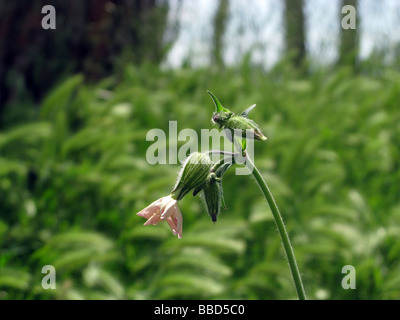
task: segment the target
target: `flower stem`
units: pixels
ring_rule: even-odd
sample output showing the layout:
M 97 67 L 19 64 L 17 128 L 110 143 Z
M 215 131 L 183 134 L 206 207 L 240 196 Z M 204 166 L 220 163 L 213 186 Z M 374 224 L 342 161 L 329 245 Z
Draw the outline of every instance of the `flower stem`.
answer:
M 248 162 L 249 167 L 253 169 L 252 174 L 256 180 L 270 207 L 281 238 L 282 240 L 290 268 L 294 281 L 298 296 L 300 300 L 306 300 L 306 297 L 303 284 L 294 253 L 288 234 L 278 207 L 268 186 L 261 174 L 248 155 L 246 159 Z
M 214 150 L 210 150 L 206 152 L 209 155 L 213 154 L 226 155 L 231 156 L 235 157 L 233 156 L 238 156 L 239 154 L 240 153 L 226 152 L 228 151 Z

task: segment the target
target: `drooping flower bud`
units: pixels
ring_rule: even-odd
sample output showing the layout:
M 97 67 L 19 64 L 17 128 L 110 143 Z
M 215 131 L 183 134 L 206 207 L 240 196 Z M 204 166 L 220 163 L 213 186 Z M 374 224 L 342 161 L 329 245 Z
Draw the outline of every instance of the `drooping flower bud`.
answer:
M 178 175 L 177 183 L 171 192 L 172 197 L 177 200 L 181 200 L 185 195 L 193 189 L 202 185 L 206 181 L 212 167 L 212 163 L 211 159 L 208 154 L 204 153 L 195 152 L 190 154 L 182 165 L 182 167 Z
M 202 190 L 206 204 L 208 213 L 210 216 L 213 222 L 217 222 L 217 217 L 220 212 L 223 200 L 223 193 L 222 189 L 221 178 L 217 178 L 216 173 L 211 173 L 204 184 L 203 190 Z
M 221 211 L 221 207 L 224 201 L 223 200 L 222 179 L 224 174 L 234 163 L 234 155 L 236 154 L 231 154 L 230 156 L 223 159 L 216 163 L 211 170 L 210 174 L 202 187 L 202 193 L 206 202 L 207 210 L 213 222 L 217 222 L 217 217 Z

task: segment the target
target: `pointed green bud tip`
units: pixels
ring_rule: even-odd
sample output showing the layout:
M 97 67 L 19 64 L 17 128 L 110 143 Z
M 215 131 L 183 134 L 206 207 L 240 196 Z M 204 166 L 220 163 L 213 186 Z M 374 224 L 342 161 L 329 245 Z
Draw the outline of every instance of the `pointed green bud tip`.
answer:
M 205 183 L 212 167 L 212 163 L 211 159 L 209 155 L 205 153 L 194 152 L 188 156 L 182 165 L 182 167 L 178 174 L 177 182 L 175 186 L 171 192 L 171 196 L 176 200 L 180 200 L 189 192 L 194 188 L 196 193 L 200 191 L 201 186 Z
M 215 110 L 217 113 L 222 112 L 230 113 L 230 110 L 222 106 L 222 105 L 215 95 L 209 91 L 207 89 L 207 93 L 210 95 L 214 102 L 215 106 Z
M 204 184 L 202 192 L 203 192 L 204 197 L 206 204 L 208 213 L 211 218 L 213 222 L 216 222 L 221 209 L 223 198 L 223 193 L 222 188 L 221 179 L 218 179 L 214 173 L 211 173 Z

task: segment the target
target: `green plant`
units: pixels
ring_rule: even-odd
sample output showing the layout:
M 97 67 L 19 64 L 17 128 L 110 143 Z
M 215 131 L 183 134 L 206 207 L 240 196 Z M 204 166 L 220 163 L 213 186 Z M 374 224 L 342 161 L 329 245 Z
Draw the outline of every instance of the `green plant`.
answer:
M 171 236 L 168 226 L 159 225 L 146 229 L 135 213 L 171 190 L 179 165 L 150 165 L 145 161 L 146 151 L 152 141 L 145 141 L 149 128 L 159 128 L 168 131 L 168 119 L 177 120 L 178 129 L 193 128 L 199 133 L 210 117 L 209 99 L 203 88 L 212 88 L 232 109 L 258 101 L 251 117 L 259 120 L 270 143 L 255 143 L 255 164 L 267 181 L 283 213 L 299 266 L 309 299 L 400 299 L 399 269 L 400 177 L 400 114 L 398 110 L 398 94 L 400 90 L 400 74 L 396 71 L 381 68 L 378 75 L 352 75 L 347 69 L 319 70 L 301 79 L 294 78 L 287 65 L 282 64 L 267 73 L 248 65 L 225 70 L 199 69 L 161 70 L 147 66 L 141 68 L 125 65 L 123 79 L 107 78 L 89 86 L 79 75 L 68 79 L 47 95 L 36 114 L 32 105 L 17 103 L 24 118 L 17 123 L 11 122 L 0 132 L 0 299 L 295 299 L 296 294 L 272 214 L 261 199 L 257 185 L 246 176 L 234 176 L 230 169 L 224 175 L 224 198 L 227 209 L 222 209 L 214 225 L 200 202 L 183 198 L 179 205 L 185 220 L 183 241 Z M 42 290 L 42 266 L 62 262 L 57 271 L 57 290 Z M 341 268 L 348 263 L 355 266 L 357 273 L 357 290 L 343 290 Z

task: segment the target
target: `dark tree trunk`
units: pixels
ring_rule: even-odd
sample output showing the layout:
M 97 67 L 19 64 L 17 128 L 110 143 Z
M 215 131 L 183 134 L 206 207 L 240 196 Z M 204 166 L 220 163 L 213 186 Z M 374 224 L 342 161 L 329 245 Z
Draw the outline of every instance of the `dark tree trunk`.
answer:
M 163 37 L 168 9 L 167 2 L 160 4 L 154 0 L 100 0 L 74 1 L 73 4 L 66 0 L 42 0 L 38 1 L 0 1 L 0 129 L 3 122 L 3 114 L 5 103 L 12 101 L 18 101 L 22 98 L 32 99 L 37 102 L 41 100 L 46 92 L 68 75 L 78 72 L 83 73 L 87 79 L 95 79 L 109 75 L 117 61 L 122 62 L 127 60 L 139 64 L 146 60 L 156 63 L 160 62 L 164 54 Z M 44 16 L 40 11 L 44 5 L 53 5 L 56 11 L 56 30 L 43 30 L 41 23 Z
M 292 62 L 296 67 L 300 67 L 302 64 L 306 55 L 305 44 L 304 21 L 303 0 L 285 0 L 285 16 L 286 30 L 285 34 L 286 50 L 292 57 Z
M 214 18 L 214 27 L 213 42 L 212 59 L 214 63 L 220 66 L 224 66 L 223 53 L 223 37 L 225 33 L 226 26 L 228 19 L 228 14 L 229 4 L 228 0 L 219 0 L 217 11 Z
M 338 64 L 343 65 L 352 66 L 350 67 L 356 68 L 357 63 L 357 59 L 359 47 L 359 35 L 357 29 L 345 29 L 341 27 Z M 344 6 L 349 5 L 354 6 L 356 14 L 358 9 L 357 4 L 358 0 L 342 0 L 341 2 L 340 13 Z M 341 17 L 340 22 L 346 15 L 345 13 L 341 13 Z M 358 14 L 356 17 L 357 24 L 359 23 L 358 18 Z

